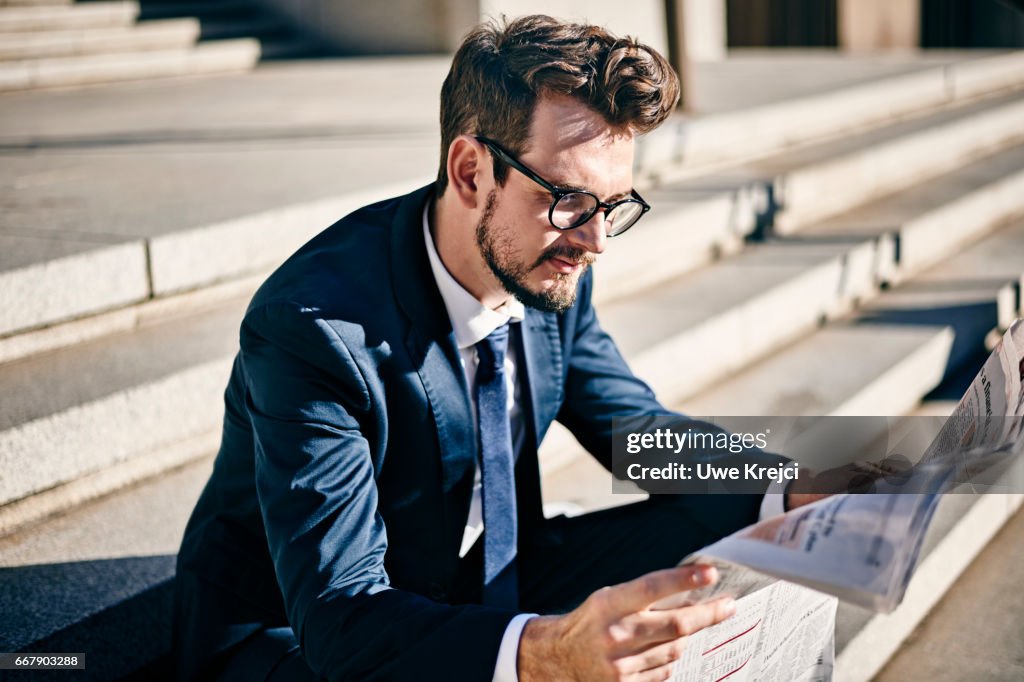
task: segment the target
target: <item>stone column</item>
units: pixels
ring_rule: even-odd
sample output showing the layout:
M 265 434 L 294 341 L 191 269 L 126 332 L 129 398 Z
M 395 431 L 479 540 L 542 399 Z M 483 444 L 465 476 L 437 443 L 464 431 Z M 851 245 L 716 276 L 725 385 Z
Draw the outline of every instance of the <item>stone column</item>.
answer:
M 717 61 L 725 58 L 727 45 L 726 0 L 674 0 L 682 11 L 682 21 L 685 34 L 684 41 L 688 58 L 695 61 Z
M 839 43 L 841 48 L 847 51 L 854 52 L 894 49 L 917 49 L 920 45 L 920 0 L 838 0 Z
M 683 110 L 691 113 L 699 109 L 694 86 L 694 66 L 697 62 L 717 61 L 725 58 L 727 45 L 726 0 L 665 0 L 666 18 L 670 50 L 667 55 L 680 76 L 682 88 L 681 103 Z

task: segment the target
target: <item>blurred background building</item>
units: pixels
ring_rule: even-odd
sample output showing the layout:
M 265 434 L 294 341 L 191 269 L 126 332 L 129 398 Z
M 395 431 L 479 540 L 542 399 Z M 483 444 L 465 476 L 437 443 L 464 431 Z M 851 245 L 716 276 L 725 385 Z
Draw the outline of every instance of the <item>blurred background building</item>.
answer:
M 668 45 L 672 33 L 682 28 L 700 58 L 723 57 L 725 49 L 740 47 L 835 47 L 846 50 L 937 48 L 1024 47 L 1024 19 L 1009 0 L 640 0 L 626 4 L 612 0 L 553 0 L 549 2 L 502 0 L 440 0 L 433 2 L 364 3 L 353 0 L 256 0 L 323 38 L 327 44 L 341 50 L 362 53 L 388 53 L 452 51 L 466 30 L 482 17 L 545 12 L 557 16 L 577 16 L 619 27 L 622 33 L 639 35 L 659 47 Z M 688 22 L 680 28 L 672 19 L 685 16 Z

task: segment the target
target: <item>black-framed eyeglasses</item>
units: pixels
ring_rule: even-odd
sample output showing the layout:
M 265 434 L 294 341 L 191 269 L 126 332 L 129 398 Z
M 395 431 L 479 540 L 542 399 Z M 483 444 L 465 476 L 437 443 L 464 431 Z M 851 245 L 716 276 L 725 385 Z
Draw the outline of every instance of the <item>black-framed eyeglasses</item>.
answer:
M 631 227 L 650 209 L 650 205 L 633 189 L 629 198 L 613 202 L 603 202 L 593 193 L 582 190 L 561 188 L 551 183 L 523 164 L 505 150 L 497 142 L 482 136 L 476 136 L 477 140 L 484 145 L 499 159 L 524 175 L 551 193 L 552 201 L 548 215 L 550 224 L 558 230 L 570 230 L 587 223 L 600 208 L 605 210 L 604 220 L 606 233 L 609 237 L 621 235 Z

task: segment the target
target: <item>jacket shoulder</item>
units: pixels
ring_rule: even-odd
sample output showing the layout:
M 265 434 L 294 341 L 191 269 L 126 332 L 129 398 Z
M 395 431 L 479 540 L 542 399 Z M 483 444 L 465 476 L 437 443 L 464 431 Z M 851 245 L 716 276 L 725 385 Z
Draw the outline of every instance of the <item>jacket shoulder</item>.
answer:
M 390 291 L 392 278 L 391 250 L 396 222 L 403 204 L 416 198 L 423 189 L 411 194 L 391 198 L 362 207 L 345 216 L 325 229 L 301 247 L 270 275 L 252 298 L 248 310 L 286 301 L 308 308 L 319 308 L 327 315 L 344 307 L 345 300 L 379 301 Z

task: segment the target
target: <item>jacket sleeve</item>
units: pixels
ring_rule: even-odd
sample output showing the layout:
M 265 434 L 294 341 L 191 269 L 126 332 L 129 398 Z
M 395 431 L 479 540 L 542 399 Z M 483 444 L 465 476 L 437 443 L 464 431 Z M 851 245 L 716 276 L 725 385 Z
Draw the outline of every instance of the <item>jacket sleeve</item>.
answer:
M 621 476 L 629 460 L 613 457 L 613 419 L 630 418 L 631 425 L 645 421 L 636 417 L 669 416 L 674 418 L 676 427 L 715 431 L 722 431 L 718 426 L 670 410 L 660 403 L 648 385 L 633 374 L 612 339 L 601 327 L 591 302 L 592 277 L 590 273 L 581 283 L 574 316 L 565 320 L 568 351 L 566 361 L 565 396 L 558 418 L 587 450 L 608 470 Z M 727 494 L 690 494 L 686 504 L 693 509 L 694 517 L 713 524 L 720 535 L 725 536 L 757 520 L 763 494 Z M 752 448 L 739 453 L 683 453 L 684 457 L 693 456 L 719 464 L 756 463 L 766 466 L 778 466 L 789 461 L 780 456 Z M 673 492 L 672 484 L 647 480 L 639 483 L 648 493 Z M 647 458 L 644 463 L 652 467 L 668 463 Z M 758 492 L 763 493 L 766 483 Z
M 601 328 L 591 302 L 592 273 L 588 272 L 581 282 L 573 314 L 563 317 L 566 354 L 566 369 L 564 398 L 557 419 L 570 430 L 580 443 L 608 469 L 612 470 L 612 419 L 617 418 L 675 414 L 660 403 L 648 385 L 633 374 L 611 337 Z
M 359 368 L 336 332 L 312 310 L 290 303 L 270 303 L 251 309 L 242 325 L 241 354 L 246 376 L 247 402 L 255 438 L 255 482 L 270 553 L 288 616 L 309 665 L 323 678 L 334 680 L 420 679 L 425 670 L 435 679 L 478 680 L 491 678 L 502 634 L 515 613 L 472 605 L 456 606 L 442 605 L 414 593 L 390 588 L 384 565 L 387 542 L 386 529 L 377 508 L 377 488 L 371 451 L 360 422 L 375 407 Z

